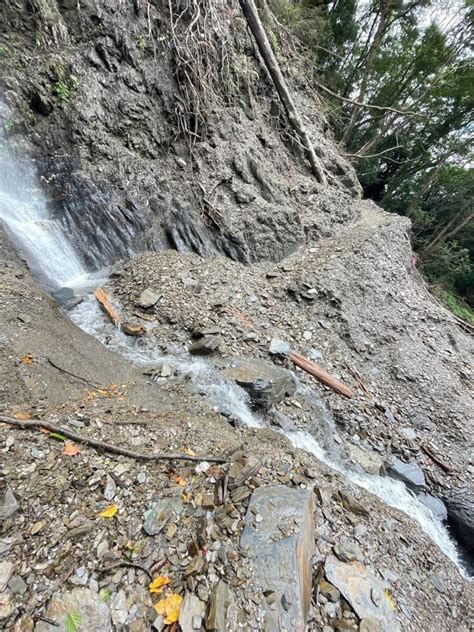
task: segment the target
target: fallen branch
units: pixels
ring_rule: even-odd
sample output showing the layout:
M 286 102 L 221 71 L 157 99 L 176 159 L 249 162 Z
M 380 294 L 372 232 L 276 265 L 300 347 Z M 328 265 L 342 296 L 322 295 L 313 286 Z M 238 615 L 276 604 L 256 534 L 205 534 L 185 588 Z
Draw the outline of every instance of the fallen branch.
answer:
M 453 472 L 453 468 L 452 468 L 444 462 L 432 452 L 432 450 L 425 445 L 421 444 L 420 447 L 423 452 L 425 452 L 430 459 L 442 469 L 447 473 L 449 473 Z
M 140 570 L 147 575 L 151 582 L 153 578 L 152 575 L 148 569 L 142 565 L 137 563 L 124 561 L 120 561 L 109 565 L 109 566 L 99 570 L 99 574 L 104 574 L 121 567 L 132 568 Z
M 340 381 L 338 380 L 322 369 L 317 365 L 296 352 L 290 352 L 288 356 L 291 361 L 306 372 L 312 375 L 323 384 L 337 393 L 349 398 L 353 398 L 353 393 L 351 389 Z
M 111 321 L 116 327 L 120 327 L 121 320 L 120 316 L 117 311 L 113 306 L 108 296 L 103 288 L 99 287 L 95 292 L 95 296 L 103 312 L 105 312 Z
M 177 460 L 195 462 L 200 462 L 204 461 L 216 463 L 226 463 L 227 459 L 209 456 L 193 456 L 177 453 L 165 453 L 145 454 L 117 446 L 95 439 L 83 436 L 66 428 L 57 425 L 45 420 L 20 420 L 7 416 L 0 415 L 0 421 L 21 429 L 36 429 L 44 428 L 52 432 L 60 434 L 78 443 L 82 443 L 103 451 L 128 457 L 133 459 L 147 461 L 157 461 L 164 460 L 168 461 Z
M 380 111 L 387 111 L 402 115 L 417 116 L 423 118 L 427 116 L 413 111 L 407 110 L 400 110 L 387 106 L 379 106 L 374 104 L 364 103 L 342 96 L 334 92 L 322 84 L 318 82 L 313 79 L 313 82 L 320 88 L 332 96 L 344 102 L 350 103 L 359 107 L 366 109 L 372 109 Z
M 250 29 L 254 37 L 261 55 L 268 71 L 272 79 L 281 102 L 287 114 L 290 123 L 303 144 L 307 158 L 311 166 L 312 171 L 318 181 L 325 186 L 326 179 L 321 165 L 317 157 L 305 127 L 297 111 L 266 33 L 259 16 L 258 10 L 255 4 L 254 0 L 239 0 L 241 8 Z

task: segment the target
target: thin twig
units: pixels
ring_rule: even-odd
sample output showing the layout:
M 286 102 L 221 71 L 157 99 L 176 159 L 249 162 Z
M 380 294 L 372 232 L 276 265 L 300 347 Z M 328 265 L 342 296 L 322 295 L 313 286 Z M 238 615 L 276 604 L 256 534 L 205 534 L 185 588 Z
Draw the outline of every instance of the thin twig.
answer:
M 104 574 L 113 570 L 120 567 L 135 568 L 140 570 L 146 574 L 151 581 L 153 578 L 151 572 L 143 566 L 137 563 L 130 562 L 124 561 L 120 561 L 109 566 L 99 570 L 99 574 Z
M 420 447 L 423 452 L 428 455 L 431 460 L 447 473 L 450 473 L 454 470 L 450 466 L 445 463 L 438 457 L 434 454 L 430 448 L 425 445 L 421 444 Z
M 64 373 L 74 378 L 79 380 L 92 387 L 98 388 L 101 386 L 98 383 L 91 381 L 64 368 L 55 363 L 54 361 L 47 357 L 47 362 L 53 367 L 59 371 Z
M 170 460 L 177 460 L 195 462 L 200 462 L 204 461 L 218 463 L 226 463 L 227 459 L 209 456 L 193 456 L 177 453 L 165 453 L 145 454 L 117 446 L 95 439 L 83 436 L 70 430 L 57 425 L 45 420 L 20 420 L 7 416 L 0 415 L 0 421 L 19 428 L 24 429 L 44 428 L 52 432 L 58 433 L 76 442 L 85 444 L 103 451 L 124 456 L 138 460 L 151 461 Z

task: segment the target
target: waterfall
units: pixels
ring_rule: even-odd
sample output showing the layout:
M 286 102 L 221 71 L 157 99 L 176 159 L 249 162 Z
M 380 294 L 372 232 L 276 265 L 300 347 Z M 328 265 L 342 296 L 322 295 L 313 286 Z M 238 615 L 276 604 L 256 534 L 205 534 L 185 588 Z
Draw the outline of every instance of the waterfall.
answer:
M 51 290 L 66 286 L 70 287 L 81 286 L 88 272 L 75 252 L 61 223 L 49 210 L 45 194 L 40 185 L 33 161 L 15 155 L 14 148 L 6 132 L 8 117 L 8 109 L 0 101 L 0 223 L 21 254 L 27 262 L 33 274 L 47 287 Z

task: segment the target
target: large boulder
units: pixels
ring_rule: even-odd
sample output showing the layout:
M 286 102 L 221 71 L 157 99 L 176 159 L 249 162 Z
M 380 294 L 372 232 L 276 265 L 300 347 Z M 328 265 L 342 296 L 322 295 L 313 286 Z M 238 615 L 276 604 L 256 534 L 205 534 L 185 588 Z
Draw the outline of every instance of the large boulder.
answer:
M 304 632 L 311 601 L 312 583 L 312 567 L 311 560 L 314 550 L 314 497 L 312 491 L 293 489 L 282 486 L 268 486 L 257 489 L 251 499 L 245 521 L 245 525 L 240 541 L 241 547 L 250 560 L 253 570 L 253 578 L 256 586 L 266 595 L 271 594 L 275 597 L 271 607 L 267 602 L 265 617 L 266 625 L 265 629 L 272 630 L 286 629 L 295 632 Z
M 234 381 L 248 393 L 254 407 L 267 409 L 277 404 L 287 396 L 296 393 L 296 383 L 291 373 L 287 370 L 265 361 L 255 358 L 227 358 L 221 363 L 223 376 Z
M 445 502 L 448 514 L 448 519 L 458 539 L 462 545 L 472 552 L 474 552 L 474 488 L 465 486 L 452 490 L 449 494 L 445 496 Z

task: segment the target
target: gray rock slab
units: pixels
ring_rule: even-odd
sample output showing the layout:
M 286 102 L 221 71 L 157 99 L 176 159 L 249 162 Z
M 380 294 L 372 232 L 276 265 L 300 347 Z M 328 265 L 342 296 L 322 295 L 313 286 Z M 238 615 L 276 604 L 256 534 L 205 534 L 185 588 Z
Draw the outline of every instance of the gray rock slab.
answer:
M 274 610 L 268 607 L 266 611 L 266 624 L 268 630 L 281 629 L 280 622 L 289 630 L 296 632 L 304 632 L 311 599 L 312 566 L 311 560 L 314 550 L 314 497 L 312 491 L 289 488 L 282 486 L 268 486 L 257 489 L 251 498 L 240 543 L 251 562 L 255 584 L 264 592 L 271 591 L 275 593 Z
M 204 617 L 206 606 L 197 596 L 191 593 L 186 593 L 180 608 L 179 615 L 179 624 L 182 632 L 193 632 L 201 629 Z
M 180 514 L 183 508 L 182 501 L 178 498 L 171 498 L 157 501 L 144 513 L 144 523 L 143 528 L 146 533 L 151 536 L 159 534 L 164 528 L 168 522 L 172 517 Z
M 382 472 L 384 463 L 382 458 L 376 453 L 372 451 L 370 452 L 359 447 L 353 444 L 348 444 L 347 448 L 350 458 L 357 463 L 367 472 L 371 474 L 378 475 Z
M 333 556 L 327 556 L 325 564 L 325 572 L 327 580 L 339 589 L 342 594 L 352 607 L 360 619 L 375 619 L 380 622 L 381 628 L 384 632 L 391 632 L 397 629 L 395 614 L 384 592 L 384 587 L 370 570 L 359 562 L 344 563 Z
M 19 505 L 11 489 L 7 487 L 4 492 L 2 499 L 0 495 L 0 520 L 4 520 L 8 518 L 15 513 L 19 509 Z
M 158 292 L 150 288 L 146 288 L 141 294 L 138 302 L 139 306 L 145 309 L 148 309 L 154 306 L 160 300 L 161 296 Z
M 447 520 L 448 516 L 448 512 L 446 506 L 441 499 L 423 492 L 418 494 L 418 499 L 427 507 L 432 511 L 436 518 L 442 521 Z
M 401 481 L 409 488 L 415 490 L 419 490 L 426 487 L 426 480 L 422 469 L 416 464 L 409 464 L 404 462 L 397 458 L 395 458 L 392 463 L 388 466 L 387 471 L 388 475 L 391 477 Z
M 283 400 L 286 396 L 295 394 L 296 388 L 295 380 L 289 371 L 273 364 L 256 358 L 229 358 L 223 361 L 223 368 L 222 372 L 225 377 L 234 381 L 240 386 L 247 391 L 254 406 L 267 409 Z
M 109 608 L 101 599 L 98 594 L 88 589 L 82 588 L 78 588 L 69 592 L 59 593 L 53 596 L 44 614 L 45 618 L 49 619 L 59 624 L 54 626 L 44 621 L 39 621 L 35 627 L 35 632 L 55 632 L 62 631 L 67 629 L 66 625 L 70 613 L 76 613 L 80 618 L 80 630 L 87 630 L 87 632 L 112 632 L 112 626 Z

